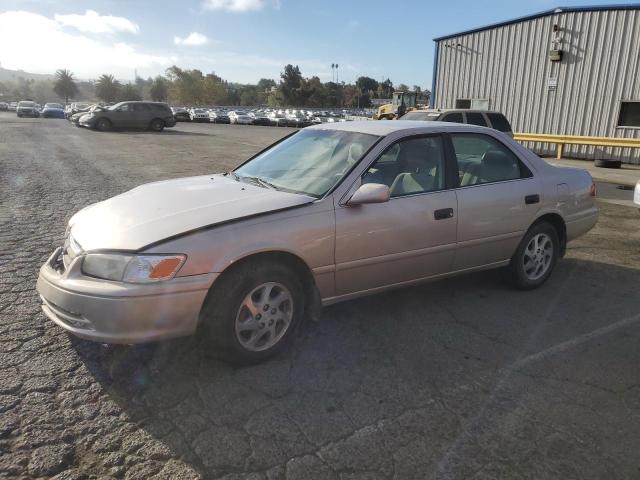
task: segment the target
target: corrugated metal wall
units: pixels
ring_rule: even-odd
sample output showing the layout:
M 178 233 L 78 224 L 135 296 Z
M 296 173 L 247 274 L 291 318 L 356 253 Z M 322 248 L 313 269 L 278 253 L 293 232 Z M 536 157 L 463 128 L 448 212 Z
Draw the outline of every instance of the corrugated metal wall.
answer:
M 640 128 L 616 128 L 621 100 L 640 100 L 640 10 L 602 10 L 559 13 L 443 40 L 439 44 L 435 99 L 435 108 L 454 108 L 456 99 L 484 98 L 489 100 L 489 109 L 504 112 L 516 132 L 640 138 Z M 565 155 L 582 158 L 618 158 L 630 163 L 640 163 L 640 149 L 605 148 L 580 146 L 565 146 Z M 552 47 L 554 23 L 560 26 L 561 49 L 565 52 L 561 62 L 550 62 L 548 54 Z M 535 149 L 540 153 L 554 154 L 555 146 L 537 144 Z M 555 90 L 549 88 L 549 77 L 558 79 Z

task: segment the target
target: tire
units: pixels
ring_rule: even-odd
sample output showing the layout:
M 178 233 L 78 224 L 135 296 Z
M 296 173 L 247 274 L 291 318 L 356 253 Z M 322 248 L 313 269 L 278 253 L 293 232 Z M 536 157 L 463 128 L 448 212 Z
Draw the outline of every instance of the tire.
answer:
M 110 121 L 108 119 L 104 118 L 99 118 L 95 125 L 95 128 L 100 131 L 106 131 L 110 130 L 112 126 Z
M 150 129 L 156 132 L 160 132 L 164 129 L 165 125 L 164 121 L 160 119 L 153 119 L 150 124 Z
M 593 162 L 596 167 L 607 168 L 617 169 L 621 168 L 622 161 L 618 160 L 597 159 Z
M 296 273 L 283 264 L 267 261 L 250 261 L 221 276 L 212 288 L 204 303 L 200 316 L 199 326 L 205 351 L 232 364 L 245 365 L 261 362 L 279 353 L 289 345 L 295 336 L 304 314 L 305 300 L 301 282 Z M 280 298 L 284 297 L 279 306 L 269 305 L 269 299 L 261 301 L 268 292 Z M 249 301 L 256 314 L 252 314 L 246 306 Z
M 554 226 L 545 221 L 533 225 L 526 233 L 511 260 L 510 264 L 507 268 L 508 276 L 511 284 L 520 289 L 525 290 L 535 289 L 544 283 L 552 273 L 559 257 L 560 245 L 558 233 Z

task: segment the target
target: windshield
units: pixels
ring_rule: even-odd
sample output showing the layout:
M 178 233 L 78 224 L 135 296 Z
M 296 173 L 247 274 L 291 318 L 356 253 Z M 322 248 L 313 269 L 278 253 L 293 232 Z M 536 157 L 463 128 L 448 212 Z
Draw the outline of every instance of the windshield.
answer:
M 400 118 L 400 120 L 409 120 L 430 121 L 436 121 L 442 113 L 436 112 L 428 112 L 412 111 L 414 112 L 409 112 Z
M 45 108 L 57 109 L 61 109 L 63 108 L 61 104 L 53 103 L 47 103 L 46 105 L 45 103 Z
M 379 137 L 361 133 L 326 130 L 302 130 L 264 152 L 233 172 L 239 177 L 255 178 L 269 183 L 273 188 L 296 193 L 301 193 L 320 198 L 339 182 L 348 171 L 356 164 Z
M 18 105 L 18 106 L 23 107 L 31 107 L 35 106 L 35 103 L 30 101 L 21 101 Z

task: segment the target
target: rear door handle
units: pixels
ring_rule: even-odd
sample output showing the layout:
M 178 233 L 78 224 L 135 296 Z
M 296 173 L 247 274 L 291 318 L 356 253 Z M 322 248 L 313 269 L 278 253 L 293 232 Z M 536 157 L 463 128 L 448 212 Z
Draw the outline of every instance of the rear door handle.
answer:
M 534 195 L 529 195 L 525 196 L 525 204 L 536 204 L 540 202 L 540 196 L 537 194 L 532 194 Z
M 434 216 L 435 220 L 441 220 L 451 218 L 454 216 L 454 212 L 453 208 L 444 208 L 446 209 L 442 209 L 436 210 L 434 212 Z

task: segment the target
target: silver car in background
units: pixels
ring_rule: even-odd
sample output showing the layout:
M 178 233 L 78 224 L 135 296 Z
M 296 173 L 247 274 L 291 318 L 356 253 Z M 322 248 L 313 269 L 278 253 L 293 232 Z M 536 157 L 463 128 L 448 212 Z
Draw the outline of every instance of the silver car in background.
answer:
M 568 242 L 592 229 L 597 220 L 592 177 L 584 170 L 553 167 L 506 135 L 488 128 L 439 122 L 364 122 L 321 124 L 292 133 L 231 172 L 150 183 L 81 210 L 70 219 L 65 240 L 41 268 L 37 286 L 47 316 L 69 332 L 86 339 L 110 343 L 138 343 L 197 333 L 210 342 L 210 349 L 235 362 L 248 363 L 263 360 L 287 346 L 304 316 L 317 317 L 321 306 L 406 285 L 491 268 L 505 268 L 516 288 L 537 288 L 548 279 Z

